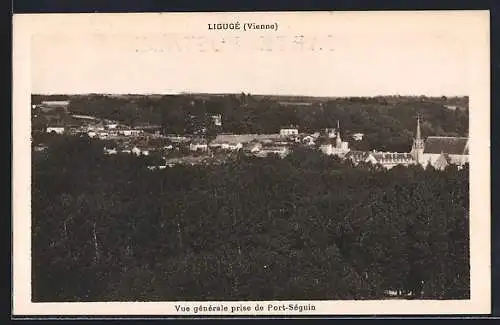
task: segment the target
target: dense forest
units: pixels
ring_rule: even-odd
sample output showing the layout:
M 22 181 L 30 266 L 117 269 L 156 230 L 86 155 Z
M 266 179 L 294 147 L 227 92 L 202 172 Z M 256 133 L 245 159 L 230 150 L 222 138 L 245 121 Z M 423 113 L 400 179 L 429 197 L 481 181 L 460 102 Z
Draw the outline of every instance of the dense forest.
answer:
M 88 114 L 119 121 L 131 125 L 142 123 L 149 123 L 163 126 L 165 133 L 193 133 L 204 126 L 211 126 L 210 114 L 222 114 L 222 127 L 218 129 L 209 128 L 208 133 L 224 132 L 229 133 L 277 133 L 281 127 L 292 125 L 297 126 L 303 132 L 314 132 L 337 126 L 339 120 L 344 136 L 359 132 L 366 134 L 364 141 L 350 143 L 353 149 L 406 152 L 410 150 L 416 126 L 416 117 L 419 113 L 423 118 L 422 129 L 423 136 L 441 135 L 456 136 L 468 136 L 468 97 L 444 97 L 434 98 L 422 96 L 418 97 L 389 96 L 383 97 L 321 98 L 307 98 L 305 103 L 296 102 L 302 98 L 281 98 L 274 96 L 260 96 L 243 93 L 239 95 L 153 95 L 149 96 L 133 95 L 113 96 L 109 95 L 49 96 L 33 95 L 32 100 L 35 104 L 44 99 L 70 99 L 70 110 L 75 113 Z M 445 106 L 453 106 L 457 109 L 450 109 Z
M 104 156 L 101 143 L 88 138 L 53 135 L 47 142 L 49 148 L 44 152 L 33 152 L 32 189 L 33 301 L 266 300 L 381 299 L 386 289 L 400 289 L 423 293 L 423 299 L 469 299 L 469 274 L 468 167 L 461 170 L 451 167 L 443 171 L 413 167 L 396 167 L 388 171 L 368 166 L 354 168 L 348 164 L 306 149 L 295 151 L 285 159 L 271 158 L 261 159 L 240 155 L 222 166 L 180 166 L 154 171 L 147 170 L 148 158 L 125 155 Z

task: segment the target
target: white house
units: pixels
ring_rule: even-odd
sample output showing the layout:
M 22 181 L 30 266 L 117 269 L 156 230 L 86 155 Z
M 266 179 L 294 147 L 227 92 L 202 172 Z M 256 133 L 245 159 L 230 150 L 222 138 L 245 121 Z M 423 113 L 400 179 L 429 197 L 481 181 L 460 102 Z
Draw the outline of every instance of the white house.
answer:
M 137 147 L 133 147 L 135 148 L 132 148 L 131 152 L 136 155 L 140 155 L 142 151 Z
M 105 130 L 103 126 L 98 124 L 94 124 L 96 125 L 89 125 L 87 126 L 87 130 L 96 131 L 103 131 Z
M 236 136 L 223 135 L 219 135 L 210 143 L 210 147 L 215 148 L 219 148 L 223 150 L 240 150 L 243 146 L 243 142 L 241 138 Z
M 142 134 L 143 132 L 142 130 L 132 129 L 123 129 L 125 130 L 120 130 L 119 133 L 125 136 L 137 136 Z
M 165 138 L 170 141 L 173 142 L 178 143 L 182 143 L 187 142 L 191 139 L 190 138 L 186 136 L 176 135 L 167 135 Z
M 302 138 L 302 142 L 307 145 L 315 145 L 315 140 L 316 140 L 312 135 L 308 135 Z
M 260 151 L 262 148 L 262 144 L 258 142 L 254 143 L 250 143 L 248 146 L 248 151 L 252 153 L 256 153 Z
M 362 133 L 356 133 L 352 134 L 352 138 L 356 141 L 359 141 L 363 140 L 364 134 Z
M 161 170 L 166 168 L 167 166 L 170 167 L 170 163 L 169 165 L 164 164 L 166 165 L 149 166 L 147 168 L 150 170 Z
M 208 145 L 206 140 L 202 139 L 195 139 L 190 143 L 189 147 L 191 151 L 204 151 L 208 150 Z
M 48 149 L 48 146 L 40 144 L 40 145 L 34 147 L 34 150 L 38 152 L 40 152 L 44 151 Z
M 228 150 L 240 150 L 242 147 L 243 146 L 241 142 L 237 142 L 239 143 L 222 143 L 220 147 L 221 149 Z
M 215 126 L 222 126 L 222 118 L 221 114 L 215 114 L 217 115 L 212 115 L 211 117 L 213 122 Z
M 118 152 L 116 148 L 106 148 L 105 146 L 104 151 L 104 153 L 109 155 L 113 154 L 117 154 Z
M 103 131 L 99 132 L 98 131 L 97 136 L 101 139 L 105 139 L 109 137 L 109 133 L 107 132 L 101 132 Z
M 49 133 L 63 134 L 65 131 L 65 130 L 64 126 L 51 126 L 46 128 L 46 132 Z
M 291 136 L 298 135 L 298 133 L 299 133 L 297 128 L 283 128 L 281 129 L 280 130 L 280 135 L 283 136 Z

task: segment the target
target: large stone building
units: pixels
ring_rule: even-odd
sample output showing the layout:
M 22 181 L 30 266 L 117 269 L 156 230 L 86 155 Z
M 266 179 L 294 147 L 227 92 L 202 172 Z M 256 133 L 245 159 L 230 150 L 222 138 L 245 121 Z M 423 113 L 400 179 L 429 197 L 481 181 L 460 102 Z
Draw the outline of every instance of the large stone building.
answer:
M 446 166 L 451 164 L 461 166 L 469 162 L 469 138 L 465 137 L 430 136 L 424 141 L 421 136 L 420 123 L 420 119 L 417 119 L 417 125 L 416 136 L 410 153 L 415 161 L 417 163 L 425 167 L 429 165 L 439 169 L 444 169 Z
M 377 164 L 387 169 L 390 169 L 398 165 L 408 166 L 415 164 L 415 162 L 410 153 L 406 153 L 388 152 L 383 152 L 371 151 L 366 157 L 365 161 L 373 164 Z
M 356 165 L 360 163 L 370 163 L 375 165 L 379 165 L 387 169 L 400 165 L 406 166 L 418 164 L 424 167 L 430 166 L 441 170 L 445 168 L 449 165 L 455 165 L 460 167 L 469 162 L 469 138 L 463 137 L 428 136 L 425 141 L 422 137 L 420 126 L 420 118 L 418 118 L 416 133 L 410 153 L 402 153 L 371 151 L 367 152 L 361 151 L 349 151 L 347 146 L 343 149 L 347 150 L 345 158 L 350 160 Z M 339 140 L 336 147 L 325 147 L 326 151 L 338 153 L 343 152 Z
M 447 161 L 450 164 L 461 166 L 469 162 L 469 139 L 465 137 L 428 137 L 426 141 L 423 156 L 423 164 L 429 163 L 435 167 L 438 160 L 443 156 Z

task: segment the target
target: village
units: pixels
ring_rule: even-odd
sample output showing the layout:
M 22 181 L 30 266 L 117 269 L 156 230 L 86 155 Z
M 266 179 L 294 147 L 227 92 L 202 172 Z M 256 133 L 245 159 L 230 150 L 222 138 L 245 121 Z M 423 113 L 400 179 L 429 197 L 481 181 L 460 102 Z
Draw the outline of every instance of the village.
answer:
M 344 139 L 340 122 L 334 127 L 310 133 L 303 133 L 298 126 L 284 126 L 273 134 L 233 134 L 221 133 L 207 135 L 206 127 L 202 127 L 196 134 L 164 134 L 161 126 L 148 124 L 131 126 L 115 121 L 86 115 L 72 114 L 69 110 L 69 101 L 45 101 L 32 107 L 34 118 L 43 118 L 46 123 L 43 128 L 37 131 L 52 134 L 83 135 L 107 142 L 103 152 L 109 156 L 120 153 L 155 157 L 155 163 L 148 167 L 152 169 L 161 169 L 181 164 L 194 165 L 216 163 L 222 163 L 234 153 L 241 152 L 247 155 L 262 157 L 276 156 L 284 158 L 297 147 L 304 147 L 319 151 L 328 156 L 335 156 L 343 160 L 350 160 L 354 165 L 370 164 L 389 169 L 399 165 L 406 166 L 418 164 L 425 168 L 429 165 L 436 169 L 442 170 L 449 165 L 455 165 L 460 168 L 469 161 L 469 138 L 463 137 L 428 136 L 425 140 L 422 136 L 420 126 L 420 118 L 417 118 L 412 148 L 409 152 L 387 152 L 374 149 L 368 151 L 352 150 L 349 142 Z M 211 115 L 212 125 L 219 128 L 222 124 L 222 115 Z M 361 133 L 354 133 L 349 136 L 350 141 L 361 141 L 365 135 Z M 36 143 L 35 151 L 43 151 L 47 146 L 43 143 Z

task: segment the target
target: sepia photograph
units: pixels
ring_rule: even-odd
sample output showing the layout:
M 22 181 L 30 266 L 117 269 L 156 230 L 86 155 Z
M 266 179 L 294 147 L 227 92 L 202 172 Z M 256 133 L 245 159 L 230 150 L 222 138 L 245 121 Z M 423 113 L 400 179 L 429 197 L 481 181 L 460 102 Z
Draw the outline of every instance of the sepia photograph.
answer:
M 471 312 L 489 309 L 489 194 L 489 122 L 489 24 L 487 12 L 451 12 L 373 12 L 149 14 L 75 14 L 19 16 L 19 62 L 18 105 L 13 110 L 18 132 L 14 161 L 24 154 L 17 173 L 24 194 L 14 191 L 23 206 L 14 211 L 14 247 L 14 268 L 28 277 L 17 293 L 26 293 L 29 305 L 95 303 L 169 303 L 168 314 L 257 314 L 362 313 L 354 304 L 368 302 L 370 313 L 399 312 L 387 306 L 422 306 L 414 311 L 438 313 L 435 307 L 424 308 L 425 304 L 452 303 L 446 312 Z M 329 301 L 352 303 L 349 308 L 322 306 Z

